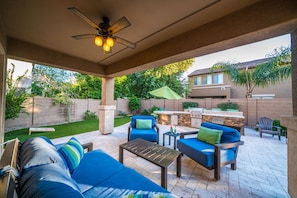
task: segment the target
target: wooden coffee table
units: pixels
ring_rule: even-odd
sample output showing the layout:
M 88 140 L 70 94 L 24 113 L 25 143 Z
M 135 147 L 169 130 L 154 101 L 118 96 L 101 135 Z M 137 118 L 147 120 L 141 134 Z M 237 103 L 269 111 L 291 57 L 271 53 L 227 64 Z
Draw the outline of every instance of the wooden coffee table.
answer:
M 177 165 L 176 170 L 176 174 L 179 178 L 181 175 L 181 152 L 165 147 L 159 145 L 142 139 L 136 139 L 131 141 L 130 141 L 119 146 L 119 160 L 122 164 L 123 162 L 123 151 L 124 149 L 138 156 L 143 158 L 160 167 L 161 167 L 161 186 L 167 189 L 167 169 L 169 166 L 171 164 L 176 160 Z

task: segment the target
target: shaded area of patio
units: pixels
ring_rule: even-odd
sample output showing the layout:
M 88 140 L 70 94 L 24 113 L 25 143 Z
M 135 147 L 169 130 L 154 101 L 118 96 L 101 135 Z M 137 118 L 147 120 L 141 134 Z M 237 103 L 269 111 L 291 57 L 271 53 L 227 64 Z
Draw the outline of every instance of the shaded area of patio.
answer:
M 174 163 L 168 168 L 168 190 L 180 197 L 273 197 L 289 197 L 288 193 L 287 174 L 287 145 L 284 136 L 280 142 L 277 137 L 273 137 L 265 133 L 261 139 L 258 132 L 251 129 L 245 128 L 245 136 L 241 136 L 245 144 L 239 148 L 239 152 L 237 160 L 237 170 L 232 171 L 229 165 L 221 168 L 221 180 L 217 181 L 214 179 L 213 172 L 204 168 L 186 156 L 182 157 L 182 174 L 181 178 L 176 177 L 176 164 Z M 102 135 L 97 131 L 82 134 L 74 136 L 84 143 L 93 141 L 94 149 L 101 149 L 118 160 L 119 148 L 119 144 L 127 142 L 127 132 L 128 124 L 115 128 L 113 133 L 109 135 Z M 136 170 L 156 183 L 160 185 L 161 169 L 155 165 L 143 159 L 125 151 L 124 156 L 124 164 Z M 163 143 L 162 134 L 170 130 L 168 125 L 160 125 L 160 146 Z M 69 136 L 52 140 L 55 143 L 61 143 L 69 140 Z M 194 129 L 185 127 L 176 127 L 180 131 L 189 131 Z M 173 141 L 169 146 L 167 136 L 165 146 L 173 148 Z

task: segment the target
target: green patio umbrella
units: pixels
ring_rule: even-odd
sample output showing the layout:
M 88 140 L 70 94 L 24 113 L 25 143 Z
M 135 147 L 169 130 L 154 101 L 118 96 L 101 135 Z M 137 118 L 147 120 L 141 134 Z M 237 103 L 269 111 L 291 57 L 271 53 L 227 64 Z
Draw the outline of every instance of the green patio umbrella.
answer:
M 167 86 L 166 86 L 159 88 L 155 90 L 149 92 L 151 95 L 162 98 L 169 99 L 181 99 L 182 97 L 180 96 L 175 92 Z
M 162 87 L 149 92 L 152 95 L 157 97 L 164 98 L 164 110 L 165 108 L 165 99 L 181 99 L 182 97 L 180 96 L 175 92 L 167 86 L 164 86 Z

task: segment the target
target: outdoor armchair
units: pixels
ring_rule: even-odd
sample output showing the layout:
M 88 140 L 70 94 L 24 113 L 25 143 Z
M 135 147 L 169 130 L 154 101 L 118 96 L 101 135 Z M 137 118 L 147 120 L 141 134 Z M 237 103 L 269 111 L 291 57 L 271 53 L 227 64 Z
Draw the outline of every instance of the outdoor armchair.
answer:
M 244 142 L 239 140 L 241 136 L 239 131 L 233 128 L 225 126 L 207 122 L 203 122 L 199 130 L 191 132 L 182 132 L 179 140 L 177 140 L 177 146 L 178 150 L 195 161 L 204 167 L 210 170 L 214 169 L 214 175 L 215 179 L 220 180 L 220 171 L 221 167 L 226 165 L 231 164 L 231 169 L 236 171 L 236 162 L 239 146 L 244 144 Z M 213 134 L 214 135 L 221 133 L 220 138 L 214 138 Z M 203 141 L 198 135 L 204 133 Z M 216 142 L 213 142 L 213 139 L 216 139 Z M 192 135 L 191 137 L 185 138 L 190 135 Z M 194 134 L 197 137 L 193 137 Z
M 273 120 L 271 118 L 265 117 L 260 117 L 258 120 L 258 127 L 260 136 L 262 139 L 262 133 L 266 133 L 274 135 L 278 135 L 279 140 L 281 140 L 281 136 L 280 138 L 281 132 L 281 127 L 277 126 L 273 126 Z
M 137 116 L 132 116 L 130 126 L 129 124 L 128 131 L 128 141 L 140 138 L 144 139 L 148 141 L 155 142 L 159 143 L 159 128 L 156 123 L 154 116 L 151 116 L 139 115 Z

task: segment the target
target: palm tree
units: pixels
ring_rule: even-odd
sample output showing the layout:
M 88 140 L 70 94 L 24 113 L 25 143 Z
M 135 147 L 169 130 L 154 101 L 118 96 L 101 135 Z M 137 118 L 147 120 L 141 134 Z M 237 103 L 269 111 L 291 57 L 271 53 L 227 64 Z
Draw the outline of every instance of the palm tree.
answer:
M 268 61 L 258 65 L 254 69 L 250 69 L 247 67 L 244 69 L 238 69 L 237 64 L 221 63 L 217 63 L 211 68 L 211 72 L 222 72 L 226 73 L 235 85 L 244 86 L 246 87 L 246 98 L 252 98 L 252 93 L 255 87 L 261 87 L 265 88 L 266 87 L 280 82 L 290 77 L 291 75 L 291 52 L 290 48 L 281 48 L 278 50 L 274 50 L 274 52 L 267 57 L 269 57 Z

